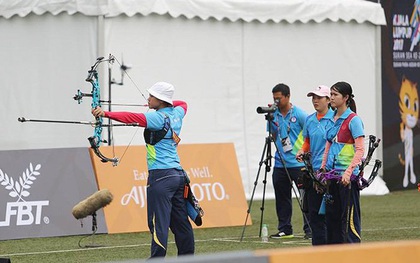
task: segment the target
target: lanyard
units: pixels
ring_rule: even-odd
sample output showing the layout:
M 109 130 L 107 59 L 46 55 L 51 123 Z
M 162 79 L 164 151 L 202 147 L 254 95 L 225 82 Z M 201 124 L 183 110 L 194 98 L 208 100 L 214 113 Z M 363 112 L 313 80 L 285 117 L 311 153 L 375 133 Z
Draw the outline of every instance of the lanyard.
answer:
M 289 118 L 287 124 L 286 136 L 284 137 L 282 135 L 282 127 L 285 125 L 282 125 L 285 121 L 283 117 L 283 116 L 279 110 L 278 120 L 277 121 L 279 124 L 277 128 L 278 132 L 280 138 L 287 138 L 289 136 L 291 129 L 291 122 L 293 111 L 293 106 L 292 106 L 288 113 L 286 114 L 286 118 L 288 114 L 289 116 Z M 281 118 L 284 121 L 280 122 Z

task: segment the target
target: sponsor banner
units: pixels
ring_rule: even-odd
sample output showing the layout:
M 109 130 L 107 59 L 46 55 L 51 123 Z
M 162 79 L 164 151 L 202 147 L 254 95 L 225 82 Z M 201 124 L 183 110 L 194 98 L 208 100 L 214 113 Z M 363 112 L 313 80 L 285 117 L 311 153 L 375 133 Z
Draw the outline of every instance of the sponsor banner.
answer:
M 182 166 L 190 177 L 192 190 L 205 212 L 202 227 L 215 227 L 243 225 L 247 212 L 247 205 L 233 143 L 224 144 L 209 144 L 179 145 L 178 150 Z M 104 208 L 107 225 L 109 233 L 148 231 L 147 218 L 146 186 L 147 182 L 146 146 L 131 146 L 127 149 L 123 146 L 113 148 L 109 147 L 101 147 L 101 152 L 106 156 L 112 156 L 114 150 L 117 156 L 121 156 L 125 153 L 118 166 L 114 167 L 110 164 L 104 164 L 91 152 L 98 183 L 100 189 L 109 189 L 114 196 L 114 200 L 111 204 Z M 251 224 L 250 218 L 247 224 Z
M 420 62 L 420 0 L 412 0 L 399 1 L 395 0 L 381 1 L 387 20 L 387 26 L 382 28 L 382 112 L 383 134 L 383 168 L 384 180 L 391 191 L 417 188 L 417 184 L 420 180 L 420 137 L 419 104 Z
M 83 229 L 80 222 L 74 218 L 71 212 L 73 207 L 83 199 L 97 191 L 97 187 L 89 156 L 89 151 L 85 148 L 69 148 L 64 149 L 23 150 L 11 151 L 0 151 L 0 240 L 36 237 L 43 237 L 88 234 L 92 233 L 92 225 L 90 216 L 84 219 Z M 107 229 L 105 223 L 103 211 L 97 211 L 98 233 L 106 233 Z

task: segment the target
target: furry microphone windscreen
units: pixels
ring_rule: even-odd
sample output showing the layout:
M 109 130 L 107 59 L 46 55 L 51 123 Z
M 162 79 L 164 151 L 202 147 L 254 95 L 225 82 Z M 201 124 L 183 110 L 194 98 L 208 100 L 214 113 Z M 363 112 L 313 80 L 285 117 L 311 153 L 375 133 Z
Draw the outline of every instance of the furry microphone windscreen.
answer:
M 98 210 L 103 207 L 104 207 L 109 204 L 113 200 L 113 196 L 109 190 L 108 189 L 104 189 L 99 191 L 98 191 L 90 196 L 83 200 L 73 207 L 72 212 L 73 216 L 77 219 L 80 219 L 88 216 L 91 215 Z

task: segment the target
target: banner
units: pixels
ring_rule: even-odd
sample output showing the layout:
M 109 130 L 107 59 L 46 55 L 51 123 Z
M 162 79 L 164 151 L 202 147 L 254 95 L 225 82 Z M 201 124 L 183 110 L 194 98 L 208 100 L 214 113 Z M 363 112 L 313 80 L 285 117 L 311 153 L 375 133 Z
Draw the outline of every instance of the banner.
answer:
M 192 190 L 205 212 L 202 228 L 211 227 L 234 226 L 243 225 L 248 210 L 233 143 L 226 144 L 207 144 L 179 145 L 178 150 L 183 168 L 190 177 Z M 127 149 L 124 145 L 114 148 L 116 156 L 121 156 L 125 153 L 118 166 L 114 167 L 110 164 L 104 164 L 93 154 L 91 154 L 98 183 L 100 189 L 109 189 L 114 197 L 114 201 L 104 209 L 109 233 L 114 233 L 148 231 L 147 220 L 146 184 L 147 180 L 146 151 L 145 146 L 131 146 Z M 100 147 L 105 156 L 112 156 L 113 147 Z
M 416 188 L 420 178 L 420 138 L 419 105 L 420 61 L 420 0 L 387 0 L 382 2 L 388 25 L 382 29 L 382 111 L 383 135 L 383 169 L 384 179 L 390 191 Z
M 0 151 L 0 240 L 36 237 L 64 236 L 69 235 L 91 234 L 92 225 L 90 216 L 82 220 L 85 227 L 81 228 L 81 222 L 75 219 L 72 214 L 72 208 L 84 198 L 98 191 L 87 148 L 68 148 L 66 149 L 24 150 L 12 151 Z M 97 215 L 98 233 L 107 233 L 103 210 L 98 210 Z

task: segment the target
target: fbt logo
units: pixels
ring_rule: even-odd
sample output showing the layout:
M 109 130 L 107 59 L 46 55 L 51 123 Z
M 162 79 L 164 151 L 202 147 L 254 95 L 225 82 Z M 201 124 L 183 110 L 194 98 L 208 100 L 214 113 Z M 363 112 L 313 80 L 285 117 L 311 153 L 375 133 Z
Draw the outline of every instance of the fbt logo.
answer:
M 8 202 L 6 207 L 6 211 L 5 220 L 0 222 L 0 227 L 5 226 L 10 226 L 10 223 L 12 216 L 16 216 L 16 224 L 17 226 L 37 224 L 38 226 L 41 222 L 42 210 L 43 206 L 48 206 L 50 201 L 33 201 L 31 202 Z M 45 223 L 49 222 L 44 218 Z
M 40 201 L 27 201 L 23 198 L 27 198 L 30 194 L 29 190 L 34 182 L 40 174 L 41 163 L 34 167 L 31 162 L 28 168 L 26 170 L 18 180 L 15 180 L 11 177 L 10 177 L 0 169 L 0 184 L 5 187 L 5 189 L 9 191 L 9 197 L 17 198 L 17 202 L 6 202 L 6 209 L 4 221 L 0 221 L 0 227 L 10 226 L 14 218 L 16 221 L 16 226 L 29 225 L 37 225 L 41 224 L 42 212 L 43 207 L 48 206 L 49 202 L 48 200 Z M 48 217 L 43 218 L 44 223 L 48 224 L 49 221 Z

